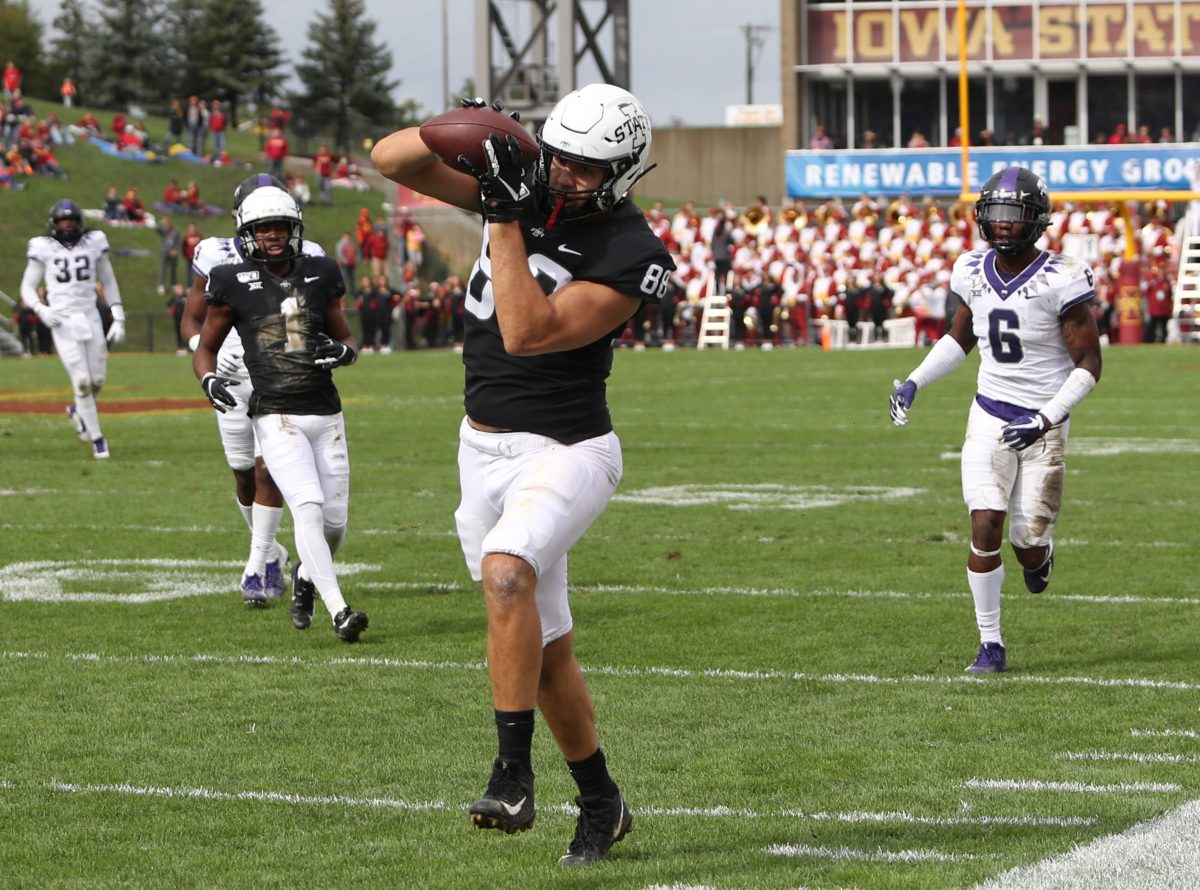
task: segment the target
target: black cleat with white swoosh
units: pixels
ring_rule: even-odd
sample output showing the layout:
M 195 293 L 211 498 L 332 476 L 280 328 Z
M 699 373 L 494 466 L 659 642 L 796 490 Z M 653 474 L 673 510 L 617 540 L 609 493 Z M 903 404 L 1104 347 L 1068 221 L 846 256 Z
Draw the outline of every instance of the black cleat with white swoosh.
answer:
M 575 866 L 586 865 L 606 859 L 613 845 L 623 839 L 632 828 L 632 812 L 623 797 L 619 793 L 612 797 L 587 800 L 577 796 L 576 803 L 580 809 L 574 838 L 569 845 L 567 853 L 560 858 L 559 863 L 565 866 Z
M 534 775 L 531 770 L 517 763 L 497 758 L 494 763 L 492 776 L 484 796 L 468 808 L 472 823 L 478 828 L 495 828 L 511 834 L 527 830 L 532 827 L 535 817 L 534 788 Z

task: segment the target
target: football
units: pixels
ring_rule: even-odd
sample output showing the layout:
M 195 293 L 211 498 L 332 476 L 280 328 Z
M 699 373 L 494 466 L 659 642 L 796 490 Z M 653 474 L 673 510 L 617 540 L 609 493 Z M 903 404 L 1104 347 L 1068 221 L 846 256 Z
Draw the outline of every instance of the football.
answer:
M 536 160 L 539 150 L 536 140 L 521 124 L 506 113 L 487 108 L 458 108 L 437 115 L 420 126 L 420 136 L 427 146 L 447 165 L 463 172 L 468 172 L 458 161 L 459 154 L 467 157 L 476 167 L 481 168 L 486 160 L 483 144 L 493 132 L 503 139 L 506 133 L 513 135 L 520 144 L 525 165 Z

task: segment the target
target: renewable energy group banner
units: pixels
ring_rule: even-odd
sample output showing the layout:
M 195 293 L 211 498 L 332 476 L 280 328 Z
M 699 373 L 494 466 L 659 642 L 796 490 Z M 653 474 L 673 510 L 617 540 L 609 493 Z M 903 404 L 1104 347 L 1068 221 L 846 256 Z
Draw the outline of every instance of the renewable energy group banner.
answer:
M 1027 167 L 1043 177 L 1054 196 L 1076 191 L 1109 190 L 1192 190 L 1200 169 L 1200 144 L 1165 144 L 1128 146 L 1062 146 L 971 148 L 968 170 L 970 192 L 976 192 L 995 171 L 1014 164 Z M 799 199 L 856 198 L 865 193 L 875 196 L 897 195 L 951 197 L 963 193 L 961 152 L 958 148 L 903 149 L 818 151 L 790 151 L 786 158 L 787 195 Z

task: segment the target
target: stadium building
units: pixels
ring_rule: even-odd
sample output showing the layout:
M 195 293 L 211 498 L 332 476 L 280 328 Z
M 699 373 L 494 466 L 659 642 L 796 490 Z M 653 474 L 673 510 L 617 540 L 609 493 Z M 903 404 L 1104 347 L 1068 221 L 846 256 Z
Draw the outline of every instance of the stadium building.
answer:
M 1036 119 L 1044 123 L 1043 143 L 1050 145 L 1082 145 L 1145 126 L 1154 143 L 1166 134 L 1175 142 L 1200 137 L 1200 2 L 1184 0 L 1035 0 L 1031 2 L 968 0 L 965 5 L 965 43 L 971 142 L 978 144 L 981 130 L 992 133 L 997 145 L 1029 144 Z M 948 146 L 959 123 L 959 4 L 954 0 L 859 2 L 855 0 L 783 0 L 781 12 L 782 93 L 785 149 L 806 149 L 818 124 L 823 125 L 839 148 L 862 148 L 866 132 L 873 131 L 881 147 L 904 147 L 918 130 L 935 146 Z

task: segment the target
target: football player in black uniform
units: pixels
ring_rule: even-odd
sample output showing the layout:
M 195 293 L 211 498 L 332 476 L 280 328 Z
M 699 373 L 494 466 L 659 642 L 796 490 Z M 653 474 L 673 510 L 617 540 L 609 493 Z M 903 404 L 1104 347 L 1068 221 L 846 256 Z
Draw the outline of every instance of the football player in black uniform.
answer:
M 614 340 L 643 303 L 662 300 L 675 264 L 628 195 L 646 171 L 651 139 L 650 121 L 640 102 L 623 88 L 593 83 L 560 99 L 538 135 L 540 158 L 525 170 L 515 141 L 492 136 L 485 145 L 489 162 L 472 177 L 440 162 L 412 127 L 392 134 L 376 144 L 371 159 L 383 174 L 416 190 L 484 215 L 483 247 L 467 286 L 464 347 L 466 416 L 460 428 L 459 466 L 462 497 L 455 521 L 471 576 L 481 581 L 488 613 L 488 660 L 500 749 L 485 796 L 468 808 L 475 826 L 514 833 L 531 827 L 535 816 L 531 751 L 535 706 L 540 708 L 579 787 L 577 831 L 560 862 L 571 866 L 603 859 L 631 827 L 631 811 L 610 775 L 599 740 L 591 697 L 573 651 L 573 625 L 567 597 L 567 554 L 607 505 L 623 473 L 620 443 L 613 431 L 605 396 Z M 483 110 L 482 99 L 463 103 Z
M 213 266 L 204 292 L 208 309 L 193 361 L 194 370 L 214 408 L 222 412 L 236 403 L 228 388 L 241 384 L 237 379 L 217 374 L 217 352 L 232 327 L 236 327 L 245 350 L 244 357 L 253 391 L 247 404 L 264 462 L 293 514 L 297 549 L 311 582 L 302 583 L 297 574 L 292 603 L 292 621 L 298 629 L 308 628 L 312 617 L 314 584 L 330 614 L 338 637 L 354 643 L 369 622 L 365 613 L 348 608 L 335 576 L 332 556 L 344 539 L 348 514 L 349 462 L 341 400 L 332 380 L 332 367 L 354 363 L 357 347 L 341 309 L 344 281 L 334 260 L 302 254 L 303 223 L 298 205 L 285 190 L 264 186 L 247 195 L 236 211 L 237 236 L 244 261 Z

